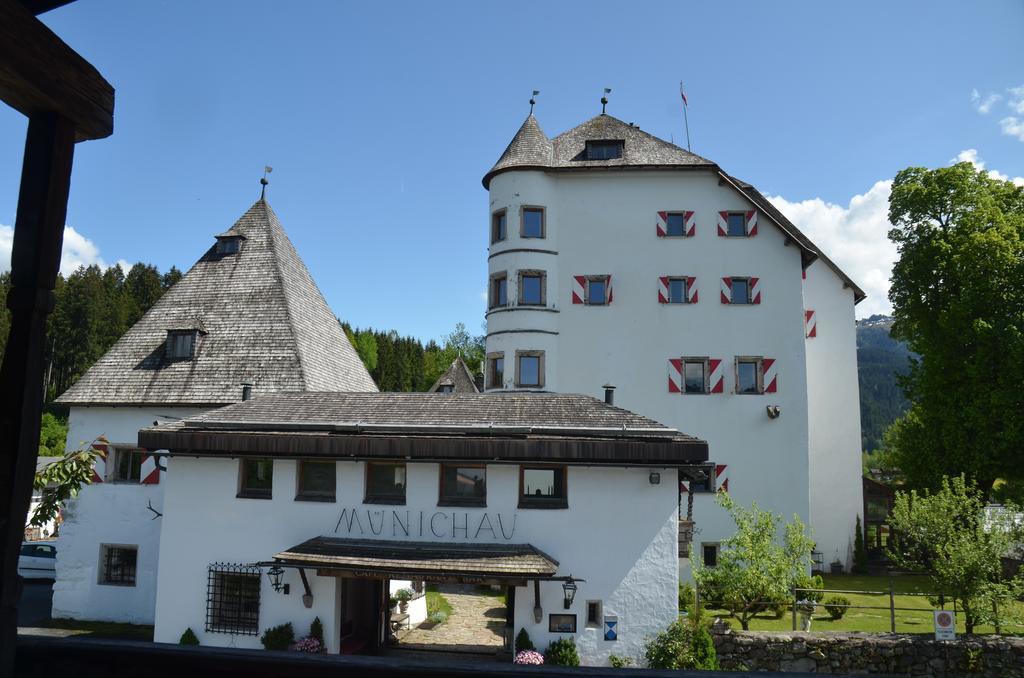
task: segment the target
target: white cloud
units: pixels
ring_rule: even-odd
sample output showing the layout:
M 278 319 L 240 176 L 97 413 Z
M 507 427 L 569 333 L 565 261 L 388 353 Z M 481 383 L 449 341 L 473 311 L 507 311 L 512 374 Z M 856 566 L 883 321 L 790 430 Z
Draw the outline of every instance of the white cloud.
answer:
M 1002 99 L 1002 95 L 994 93 L 990 93 L 983 98 L 977 89 L 973 89 L 971 95 L 971 100 L 977 112 L 981 114 L 985 114 L 989 113 L 995 104 Z
M 888 221 L 888 202 L 892 180 L 877 181 L 867 192 L 854 196 L 845 207 L 816 198 L 794 202 L 778 196 L 768 198 L 866 292 L 867 298 L 857 306 L 857 315 L 862 317 L 877 313 L 891 313 L 891 305 L 888 300 L 889 281 L 893 264 L 897 259 L 896 246 L 888 240 L 887 234 L 891 226 Z
M 970 162 L 978 171 L 985 170 L 986 164 L 979 156 L 976 149 L 967 149 L 960 152 L 955 159 L 950 162 Z M 1024 177 L 1017 177 L 1011 178 L 1007 175 L 995 170 L 988 170 L 986 174 L 993 179 L 1005 181 L 1010 181 L 1016 185 L 1020 186 L 1024 186 Z
M 857 306 L 857 317 L 865 317 L 875 313 L 892 313 L 888 297 L 892 267 L 898 257 L 896 247 L 888 238 L 888 232 L 892 227 L 888 220 L 888 204 L 892 183 L 891 179 L 876 182 L 866 193 L 854 195 L 846 206 L 827 202 L 819 198 L 791 202 L 780 195 L 768 198 L 866 292 L 867 298 Z M 966 149 L 950 162 L 969 162 L 980 170 L 985 170 L 985 162 L 979 157 L 976 149 Z M 1011 181 L 1024 187 L 1024 177 L 1010 178 L 996 170 L 986 170 L 991 178 Z
M 1009 116 L 1000 121 L 1001 130 L 1004 135 L 1014 137 L 1024 143 L 1024 121 L 1021 120 L 1014 116 Z
M 1010 109 L 1016 113 L 1020 114 L 1024 114 L 1024 86 L 1019 86 L 1021 87 L 1008 88 L 1009 98 L 1007 104 Z
M 65 276 L 71 275 L 81 264 L 87 266 L 95 264 L 104 269 L 109 268 L 100 255 L 98 247 L 90 240 L 78 232 L 71 226 L 66 226 L 64 232 L 60 272 Z M 0 224 L 0 271 L 10 270 L 11 255 L 14 231 L 13 227 Z M 125 271 L 127 262 L 119 261 Z

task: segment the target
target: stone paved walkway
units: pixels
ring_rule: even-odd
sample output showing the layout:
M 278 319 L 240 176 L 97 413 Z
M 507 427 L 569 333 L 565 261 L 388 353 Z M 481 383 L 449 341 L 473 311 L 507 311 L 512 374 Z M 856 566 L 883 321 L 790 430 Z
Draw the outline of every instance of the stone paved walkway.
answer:
M 483 594 L 474 586 L 468 585 L 444 584 L 438 586 L 439 592 L 446 597 L 453 609 L 453 613 L 445 623 L 436 626 L 428 621 L 409 631 L 399 633 L 399 643 L 396 647 L 401 649 L 494 654 L 503 649 L 506 611 L 499 598 Z

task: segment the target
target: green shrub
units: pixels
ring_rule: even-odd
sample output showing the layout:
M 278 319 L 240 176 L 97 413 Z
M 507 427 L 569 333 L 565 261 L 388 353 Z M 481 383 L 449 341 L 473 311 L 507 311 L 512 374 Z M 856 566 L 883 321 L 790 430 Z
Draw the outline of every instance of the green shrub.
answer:
M 615 668 L 626 668 L 631 666 L 633 662 L 631 658 L 627 657 L 621 657 L 614 654 L 610 654 L 609 659 L 610 665 Z
M 648 667 L 654 669 L 677 669 L 692 668 L 695 662 L 693 654 L 691 626 L 684 620 L 678 619 L 671 623 L 667 629 L 645 644 L 644 652 Z
M 321 646 L 325 646 L 322 623 L 318 616 L 316 616 L 310 626 L 309 636 L 315 638 L 320 642 Z
M 428 620 L 435 624 L 443 624 L 448 620 L 449 616 L 444 610 L 435 610 L 428 615 Z
M 700 585 L 700 597 L 702 606 L 706 609 L 719 609 L 723 607 L 723 591 L 716 572 L 713 568 L 709 568 L 704 571 L 703 580 Z
M 194 646 L 200 646 L 200 641 L 194 633 L 193 631 L 189 626 L 182 635 L 179 641 L 179 645 Z
M 693 658 L 693 664 L 692 668 L 700 670 L 720 670 L 717 654 L 710 631 L 706 625 L 698 622 L 692 629 L 692 635 L 691 646 Z
M 868 559 L 865 545 L 862 525 L 860 516 L 857 514 L 854 540 L 854 562 L 852 570 L 854 574 L 866 574 L 868 571 Z
M 819 575 L 813 575 L 813 576 L 801 578 L 797 583 L 797 588 L 808 589 L 816 589 L 812 591 L 803 591 L 798 594 L 798 598 L 812 601 L 816 603 L 820 603 L 825 595 L 820 589 L 824 589 L 824 579 Z
M 678 587 L 678 610 L 690 610 L 694 603 L 696 594 L 692 584 L 688 582 L 684 583 L 680 583 Z
M 824 607 L 833 620 L 841 620 L 848 608 L 842 606 L 847 606 L 851 604 L 850 600 L 843 596 L 833 596 L 824 601 Z
M 580 660 L 576 645 L 573 639 L 569 638 L 561 638 L 552 642 L 544 653 L 544 658 L 545 664 L 560 666 L 578 667 L 580 664 Z
M 517 652 L 525 650 L 536 650 L 535 646 L 526 630 L 523 626 L 515 639 L 515 651 Z
M 767 606 L 767 611 L 770 616 L 775 619 L 781 619 L 787 611 L 789 607 L 786 603 L 774 603 Z
M 286 623 L 266 630 L 260 640 L 266 650 L 278 650 L 282 651 L 287 650 L 295 641 L 294 629 L 291 623 Z

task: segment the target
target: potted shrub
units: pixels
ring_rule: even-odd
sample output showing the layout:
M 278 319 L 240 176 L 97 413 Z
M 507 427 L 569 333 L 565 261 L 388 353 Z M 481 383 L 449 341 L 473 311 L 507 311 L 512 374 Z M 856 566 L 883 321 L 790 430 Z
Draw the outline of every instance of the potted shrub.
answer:
M 830 573 L 835 575 L 836 574 L 843 574 L 843 564 L 840 559 L 838 549 L 837 549 L 833 560 L 830 565 Z
M 394 597 L 398 602 L 400 607 L 400 613 L 407 613 L 409 601 L 414 597 L 414 591 L 410 588 L 402 588 L 395 592 Z

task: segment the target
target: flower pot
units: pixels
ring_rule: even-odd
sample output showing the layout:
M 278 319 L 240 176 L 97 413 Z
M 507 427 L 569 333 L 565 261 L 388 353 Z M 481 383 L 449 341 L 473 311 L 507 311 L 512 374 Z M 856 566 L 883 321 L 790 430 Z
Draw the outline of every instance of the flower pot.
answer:
M 811 629 L 812 613 L 804 611 L 800 611 L 798 614 L 798 620 L 801 631 L 809 632 Z
M 843 566 L 841 562 L 832 562 L 830 565 L 830 570 L 831 574 L 843 574 Z
M 399 602 L 400 613 L 404 614 L 408 612 L 409 601 L 403 600 Z

